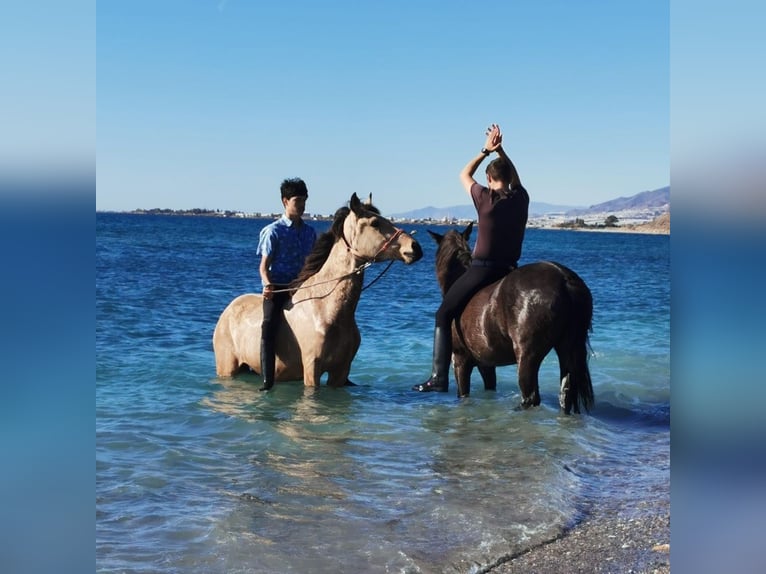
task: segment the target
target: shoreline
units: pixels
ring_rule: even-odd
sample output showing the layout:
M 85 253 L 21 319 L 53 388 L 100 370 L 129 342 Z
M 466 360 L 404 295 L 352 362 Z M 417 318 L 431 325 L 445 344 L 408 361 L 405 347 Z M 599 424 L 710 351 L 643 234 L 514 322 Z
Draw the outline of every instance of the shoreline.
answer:
M 608 233 L 632 233 L 639 234 L 662 235 L 670 235 L 670 229 L 644 228 L 640 226 L 632 227 L 627 227 L 581 228 L 570 228 L 547 226 L 528 226 L 527 229 L 551 230 L 556 231 L 570 231 L 585 232 Z
M 535 546 L 522 551 L 499 557 L 479 572 L 490 574 L 528 574 L 532 573 L 563 574 L 670 574 L 670 452 L 644 463 L 659 472 L 652 481 L 639 489 L 633 488 L 633 471 L 627 466 L 612 469 L 610 482 L 627 486 L 617 498 L 601 497 L 598 490 L 591 492 L 582 509 L 582 518 L 553 537 Z
M 579 227 L 561 227 L 548 222 L 542 223 L 533 219 L 527 225 L 527 229 L 534 229 L 559 231 L 563 230 L 591 232 L 622 233 L 630 233 L 660 235 L 670 235 L 669 217 L 666 222 L 658 223 L 651 221 L 606 227 L 587 226 Z M 271 220 L 277 218 L 280 214 L 245 214 L 241 212 L 225 212 L 178 210 L 144 210 L 122 211 L 97 211 L 97 213 L 108 213 L 126 215 L 158 215 L 180 217 L 200 217 Z M 475 220 L 457 219 L 449 222 L 434 220 L 397 218 L 391 218 L 392 222 L 403 224 L 435 225 L 440 226 L 466 225 Z M 307 214 L 307 221 L 333 221 L 332 216 L 324 216 L 316 214 Z
M 601 510 L 578 523 L 557 537 L 518 554 L 500 558 L 481 572 L 495 574 L 528 574 L 532 572 L 544 572 L 548 574 L 590 574 L 597 573 L 670 574 L 670 513 L 669 502 L 652 500 L 641 502 L 646 511 L 633 515 L 614 509 L 614 514 Z

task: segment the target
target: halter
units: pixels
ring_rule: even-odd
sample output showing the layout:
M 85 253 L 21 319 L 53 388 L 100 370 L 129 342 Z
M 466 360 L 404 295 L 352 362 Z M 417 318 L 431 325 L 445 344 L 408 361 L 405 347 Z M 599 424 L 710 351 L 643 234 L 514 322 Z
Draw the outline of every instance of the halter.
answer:
M 383 242 L 381 246 L 371 258 L 361 254 L 352 247 L 346 238 L 344 233 L 341 232 L 341 237 L 346 245 L 347 251 L 359 259 L 365 261 L 356 267 L 353 271 L 339 277 L 312 284 L 314 286 L 332 282 L 339 282 L 362 272 L 376 262 L 376 258 L 387 249 L 398 237 L 404 233 L 403 229 L 394 226 L 395 232 Z M 361 289 L 364 290 L 376 282 L 391 266 L 395 260 L 391 260 L 386 268 L 371 282 L 366 286 Z M 288 292 L 294 292 L 309 286 L 301 286 L 282 289 L 272 291 L 273 293 Z
M 391 236 L 384 241 L 380 247 L 371 258 L 361 254 L 351 246 L 346 238 L 344 233 L 340 233 L 342 238 L 347 247 L 347 251 L 359 259 L 370 263 L 375 262 L 378 256 L 379 255 L 389 248 L 393 241 L 395 241 L 400 235 L 404 233 L 403 229 L 394 226 L 395 231 Z

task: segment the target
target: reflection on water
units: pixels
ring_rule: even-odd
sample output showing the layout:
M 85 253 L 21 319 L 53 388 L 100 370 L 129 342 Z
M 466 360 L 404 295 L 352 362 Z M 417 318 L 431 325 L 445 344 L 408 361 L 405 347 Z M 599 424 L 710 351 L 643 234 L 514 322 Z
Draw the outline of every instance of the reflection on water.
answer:
M 607 448 L 614 437 L 594 417 L 565 417 L 553 405 L 527 411 L 513 410 L 517 397 L 514 392 L 481 393 L 457 404 L 452 396 L 399 403 L 388 393 L 365 386 L 344 389 L 312 388 L 296 383 L 281 384 L 271 393 L 259 393 L 257 381 L 245 380 L 215 380 L 214 389 L 200 404 L 248 425 L 250 439 L 240 447 L 248 463 L 230 490 L 229 510 L 217 524 L 215 538 L 221 557 L 239 553 L 240 545 L 252 546 L 249 562 L 257 571 L 288 563 L 297 571 L 340 571 L 465 572 L 500 556 L 549 539 L 578 519 L 605 459 L 613 456 Z

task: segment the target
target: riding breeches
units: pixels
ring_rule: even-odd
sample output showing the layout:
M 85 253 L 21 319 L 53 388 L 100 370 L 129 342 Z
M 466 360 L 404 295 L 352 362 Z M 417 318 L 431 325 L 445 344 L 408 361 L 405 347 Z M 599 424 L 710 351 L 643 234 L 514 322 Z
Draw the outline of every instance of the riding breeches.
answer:
M 445 294 L 442 302 L 436 313 L 435 321 L 437 326 L 449 331 L 452 321 L 459 315 L 475 293 L 484 287 L 500 279 L 508 273 L 509 268 L 471 266 L 463 275 L 458 278 Z
M 261 336 L 262 340 L 272 344 L 275 341 L 276 335 L 282 316 L 282 312 L 285 306 L 290 299 L 290 292 L 281 292 L 272 294 L 271 299 L 263 299 L 263 315 L 261 329 Z

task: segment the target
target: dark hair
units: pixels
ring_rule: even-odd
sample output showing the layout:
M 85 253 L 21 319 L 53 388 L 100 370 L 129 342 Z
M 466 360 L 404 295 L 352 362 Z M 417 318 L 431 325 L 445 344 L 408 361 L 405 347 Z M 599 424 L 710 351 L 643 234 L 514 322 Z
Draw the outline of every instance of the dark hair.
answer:
M 281 197 L 284 199 L 289 199 L 298 196 L 308 197 L 308 191 L 305 182 L 299 178 L 292 178 L 290 179 L 286 179 L 282 182 L 280 187 L 281 193 Z
M 507 183 L 511 182 L 512 173 L 510 163 L 503 158 L 498 157 L 490 162 L 487 167 L 485 173 L 490 176 L 493 180 L 500 181 Z

